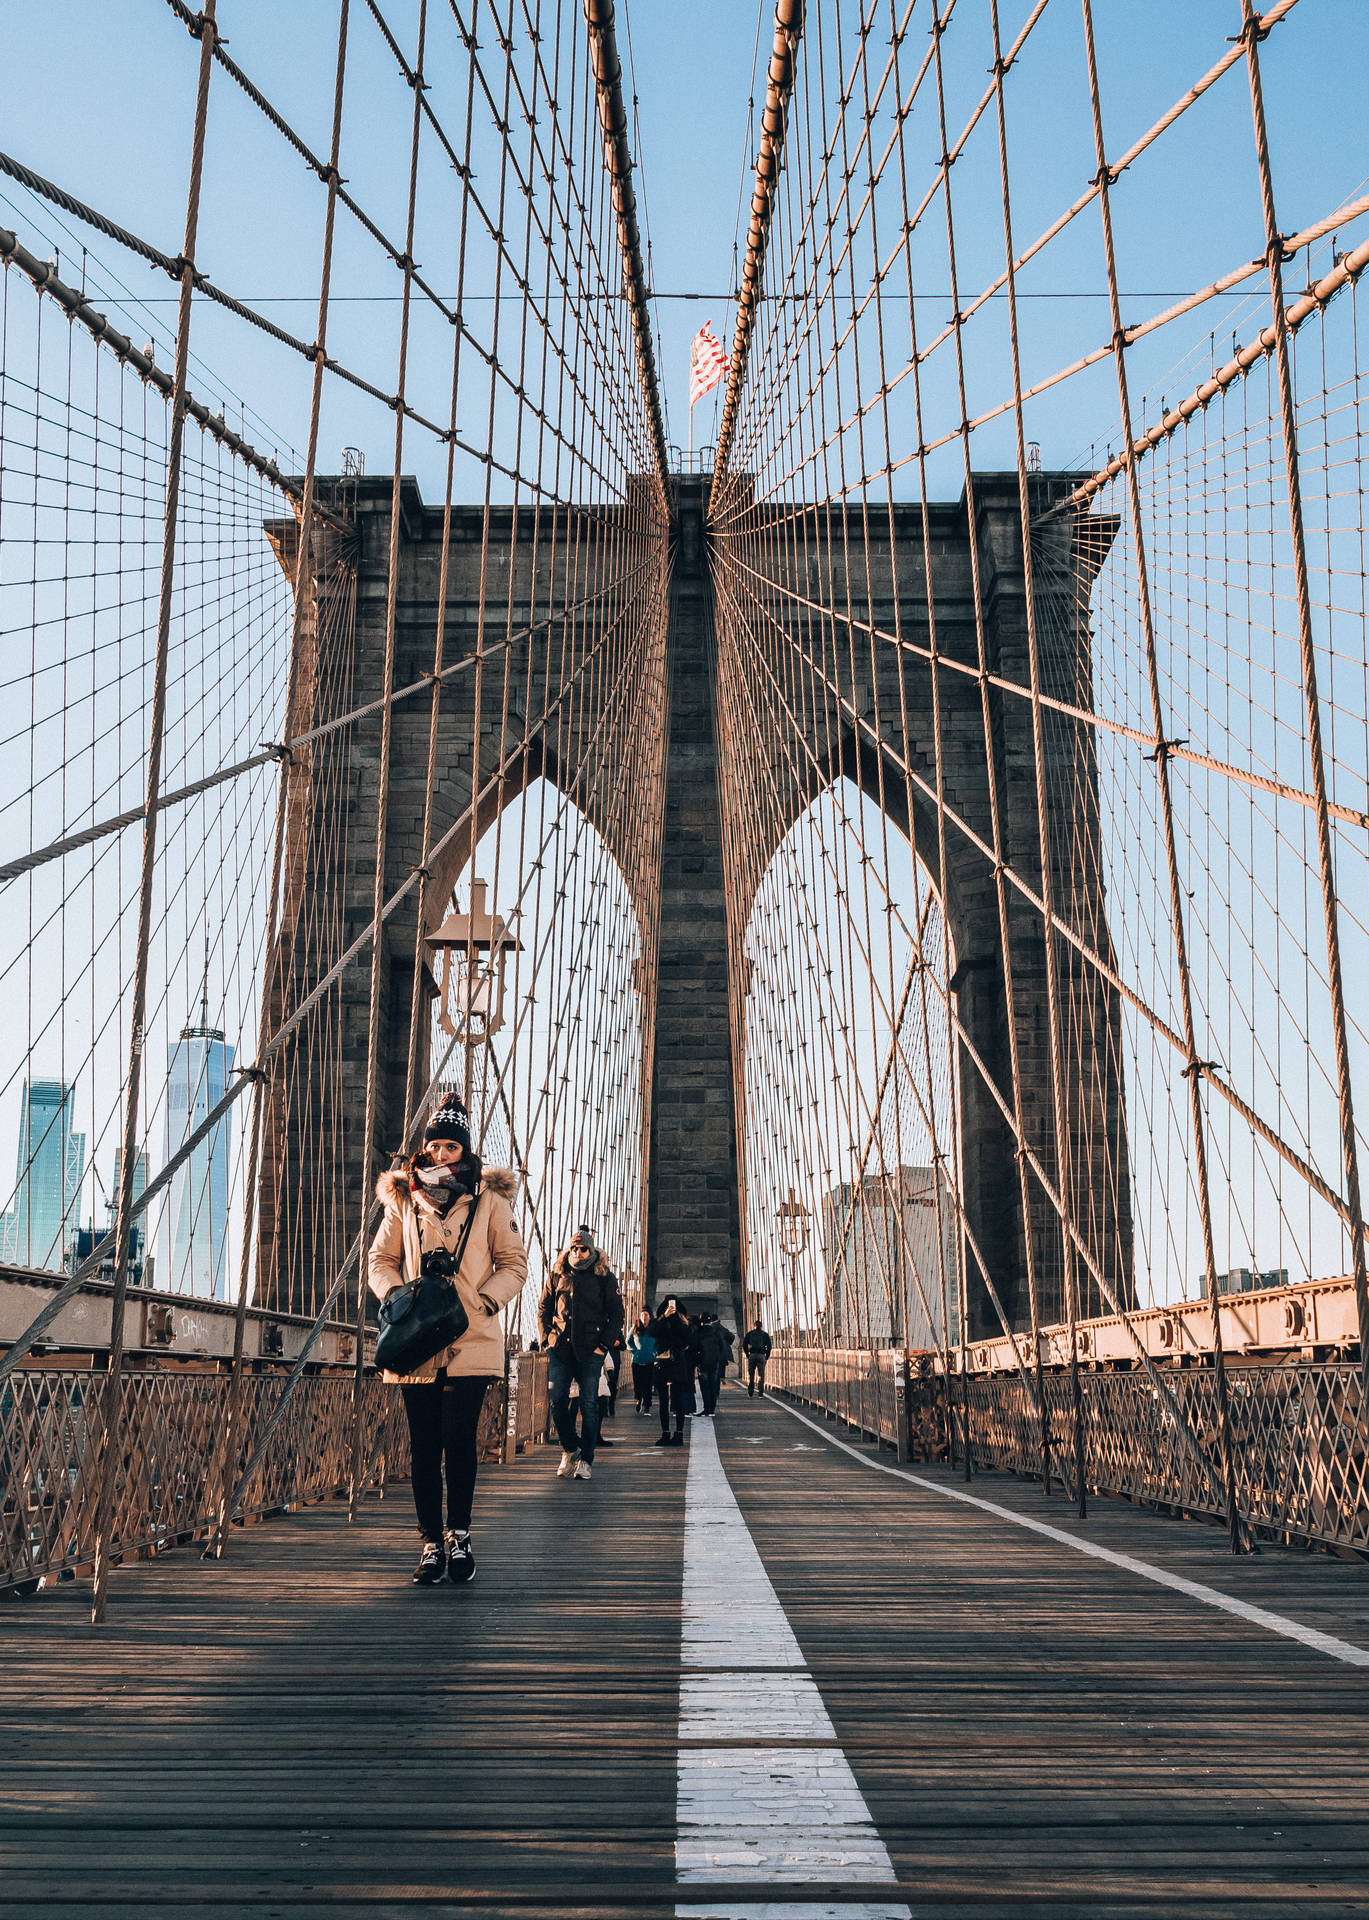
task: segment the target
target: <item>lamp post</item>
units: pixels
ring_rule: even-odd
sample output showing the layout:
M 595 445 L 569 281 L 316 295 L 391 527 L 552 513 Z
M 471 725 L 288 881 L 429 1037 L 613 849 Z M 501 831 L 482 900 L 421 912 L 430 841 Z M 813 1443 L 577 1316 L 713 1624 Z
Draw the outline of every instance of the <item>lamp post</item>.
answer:
M 504 919 L 486 909 L 487 883 L 472 879 L 470 913 L 451 912 L 424 945 L 443 956 L 438 987 L 440 1029 L 462 1043 L 465 1049 L 465 1098 L 470 1099 L 470 1059 L 472 1048 L 487 1043 L 504 1024 L 505 974 L 508 953 L 522 950 Z
M 776 1211 L 777 1236 L 781 1250 L 791 1260 L 791 1309 L 796 1329 L 798 1322 L 797 1285 L 797 1265 L 809 1243 L 811 1215 L 791 1187 L 787 1196 Z

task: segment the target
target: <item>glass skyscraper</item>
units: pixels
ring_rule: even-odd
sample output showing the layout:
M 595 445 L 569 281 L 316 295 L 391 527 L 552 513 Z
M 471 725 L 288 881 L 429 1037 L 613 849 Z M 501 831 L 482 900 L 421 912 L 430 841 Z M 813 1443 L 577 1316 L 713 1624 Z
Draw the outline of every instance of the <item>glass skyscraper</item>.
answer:
M 228 1295 L 227 1242 L 231 1113 L 223 1117 L 173 1177 L 161 1229 L 156 1276 L 158 1289 L 224 1300 Z M 225 1093 L 235 1054 L 220 1030 L 209 1027 L 207 996 L 198 1026 L 187 1026 L 169 1051 L 165 1117 L 165 1160 L 171 1159 Z
M 78 1198 L 85 1171 L 85 1135 L 72 1130 L 74 1087 L 57 1079 L 25 1082 L 21 1106 L 15 1192 L 11 1208 L 0 1223 L 0 1250 L 5 1258 L 21 1266 L 42 1269 L 60 1269 L 66 1242 L 75 1231 Z

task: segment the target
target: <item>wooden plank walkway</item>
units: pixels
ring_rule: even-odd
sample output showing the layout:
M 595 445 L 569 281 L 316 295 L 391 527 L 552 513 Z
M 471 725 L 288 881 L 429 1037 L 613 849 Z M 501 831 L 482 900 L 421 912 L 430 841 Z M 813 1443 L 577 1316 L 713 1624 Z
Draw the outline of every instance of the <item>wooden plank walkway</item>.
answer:
M 334 1505 L 238 1535 L 220 1566 L 181 1553 L 116 1573 L 107 1628 L 91 1631 L 84 1585 L 11 1604 L 0 1617 L 0 1910 L 50 1919 L 241 1912 L 260 1920 L 383 1920 L 417 1913 L 620 1920 L 675 1914 L 857 1916 L 898 1900 L 917 1916 L 1278 1916 L 1369 1914 L 1369 1674 L 929 1491 L 872 1472 L 783 1411 L 731 1389 L 714 1428 L 728 1480 L 897 1877 L 897 1885 L 718 1883 L 677 1887 L 675 1851 L 681 1669 L 681 1588 L 687 1451 L 652 1449 L 656 1426 L 622 1410 L 590 1484 L 556 1482 L 552 1452 L 483 1473 L 477 1496 L 478 1581 L 466 1591 L 409 1587 L 413 1536 L 405 1488 L 350 1529 Z M 1232 1562 L 1219 1533 L 1100 1502 L 1086 1536 L 1369 1648 L 1369 1568 L 1281 1551 Z M 1069 1529 L 1062 1502 L 989 1475 L 973 1491 Z

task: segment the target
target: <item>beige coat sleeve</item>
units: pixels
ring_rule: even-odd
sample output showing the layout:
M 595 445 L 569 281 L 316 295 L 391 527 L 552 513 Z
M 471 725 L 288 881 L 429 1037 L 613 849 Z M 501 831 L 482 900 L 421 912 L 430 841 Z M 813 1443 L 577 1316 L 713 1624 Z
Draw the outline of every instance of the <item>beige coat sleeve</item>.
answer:
M 493 1198 L 489 1211 L 488 1242 L 493 1271 L 479 1290 L 491 1311 L 497 1311 L 517 1297 L 526 1282 L 528 1262 L 525 1248 L 508 1202 L 501 1198 Z
M 387 1202 L 380 1225 L 370 1247 L 368 1259 L 368 1287 L 381 1301 L 393 1288 L 406 1283 L 403 1269 L 404 1253 L 404 1236 L 402 1219 L 399 1208 L 392 1202 Z

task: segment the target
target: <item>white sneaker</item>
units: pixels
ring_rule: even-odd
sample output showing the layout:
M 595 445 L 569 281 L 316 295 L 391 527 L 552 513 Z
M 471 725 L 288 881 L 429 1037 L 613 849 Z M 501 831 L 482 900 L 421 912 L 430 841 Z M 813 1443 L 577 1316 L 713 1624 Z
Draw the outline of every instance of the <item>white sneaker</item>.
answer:
M 582 1459 L 576 1459 L 573 1470 L 573 1478 L 588 1481 L 592 1476 L 592 1470 L 589 1464 Z
M 557 1471 L 557 1477 L 574 1477 L 576 1467 L 579 1457 L 577 1453 L 563 1451 Z

